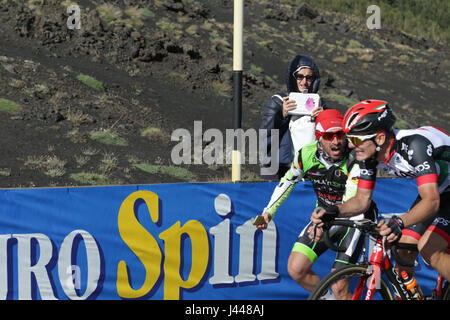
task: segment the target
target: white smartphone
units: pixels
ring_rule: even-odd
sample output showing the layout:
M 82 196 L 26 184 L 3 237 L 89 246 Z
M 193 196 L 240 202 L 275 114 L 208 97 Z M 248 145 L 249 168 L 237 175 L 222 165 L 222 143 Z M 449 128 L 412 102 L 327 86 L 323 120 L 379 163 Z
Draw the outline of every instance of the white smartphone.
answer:
M 296 109 L 295 109 L 288 111 L 288 114 L 293 115 L 310 115 L 312 111 L 314 108 L 319 106 L 320 98 L 319 94 L 303 93 L 293 92 L 289 94 L 289 99 L 291 100 L 295 100 L 297 105 Z

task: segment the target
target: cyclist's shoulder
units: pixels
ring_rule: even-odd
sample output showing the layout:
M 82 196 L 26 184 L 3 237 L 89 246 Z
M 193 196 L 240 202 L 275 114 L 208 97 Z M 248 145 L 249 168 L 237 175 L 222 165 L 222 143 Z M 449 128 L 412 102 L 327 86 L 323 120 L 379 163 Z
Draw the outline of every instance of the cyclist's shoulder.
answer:
M 295 161 L 304 169 L 302 170 L 307 170 L 312 167 L 320 163 L 318 159 L 316 158 L 317 148 L 317 140 L 314 141 L 309 143 L 305 145 L 296 152 L 295 157 Z
M 440 129 L 435 127 L 429 126 L 425 126 L 413 129 L 394 130 L 394 135 L 397 142 L 397 147 L 403 150 L 413 148 L 418 149 L 422 148 L 424 144 L 429 145 L 434 148 L 437 148 L 443 146 L 448 146 L 450 143 L 450 138 L 447 133 Z
M 301 159 L 302 160 L 313 160 L 315 157 L 317 151 L 318 145 L 318 141 L 316 140 L 314 141 L 309 143 L 303 146 L 299 151 L 299 156 Z

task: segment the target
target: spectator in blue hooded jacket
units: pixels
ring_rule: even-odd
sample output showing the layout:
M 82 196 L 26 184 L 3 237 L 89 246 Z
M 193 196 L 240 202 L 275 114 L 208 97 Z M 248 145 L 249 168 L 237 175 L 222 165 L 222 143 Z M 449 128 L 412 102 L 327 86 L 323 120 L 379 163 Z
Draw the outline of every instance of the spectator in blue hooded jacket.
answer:
M 303 55 L 296 55 L 289 64 L 286 73 L 286 84 L 288 93 L 274 94 L 266 105 L 264 111 L 261 128 L 267 130 L 267 149 L 266 154 L 268 155 L 264 162 L 264 166 L 270 167 L 271 159 L 273 155 L 271 153 L 271 148 L 270 129 L 279 129 L 279 167 L 277 176 L 264 178 L 282 178 L 289 168 L 294 156 L 293 146 L 291 136 L 289 129 L 289 123 L 292 116 L 287 112 L 295 108 L 295 101 L 289 99 L 289 92 L 299 92 L 318 93 L 320 82 L 320 75 L 318 67 L 310 57 Z M 313 110 L 311 116 L 314 117 L 326 107 L 323 100 L 321 98 L 321 106 Z

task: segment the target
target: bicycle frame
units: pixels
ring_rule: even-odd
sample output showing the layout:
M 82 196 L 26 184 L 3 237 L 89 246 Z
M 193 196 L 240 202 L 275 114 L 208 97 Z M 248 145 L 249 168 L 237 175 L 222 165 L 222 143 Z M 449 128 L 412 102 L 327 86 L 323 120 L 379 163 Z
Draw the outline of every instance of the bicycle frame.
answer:
M 368 289 L 366 295 L 365 300 L 372 300 L 379 280 L 381 275 L 381 268 L 385 269 L 390 263 L 388 258 L 384 254 L 384 249 L 381 236 L 377 239 L 372 252 L 369 262 L 373 269 L 368 285 Z M 358 300 L 366 284 L 367 279 L 363 278 L 360 278 L 355 289 L 352 299 L 354 300 Z
M 383 239 L 382 237 L 378 237 L 373 248 L 369 263 L 372 268 L 372 275 L 367 285 L 368 289 L 366 295 L 365 300 L 372 300 L 376 291 L 379 287 L 379 282 L 381 278 L 382 270 L 384 272 L 394 290 L 401 299 L 408 299 L 408 293 L 403 283 L 394 270 L 390 258 L 386 253 Z M 358 300 L 366 284 L 367 279 L 360 278 L 352 298 L 354 300 Z
M 391 287 L 390 293 L 390 298 L 393 298 L 392 293 L 394 290 L 395 298 L 403 300 L 413 300 L 414 298 L 407 289 L 401 277 L 396 271 L 394 265 L 391 260 L 391 256 L 399 264 L 406 267 L 414 267 L 414 262 L 409 261 L 402 259 L 397 250 L 402 249 L 416 251 L 418 246 L 412 244 L 398 243 L 385 243 L 385 238 L 375 232 L 375 224 L 367 220 L 354 221 L 344 220 L 334 220 L 331 224 L 357 228 L 363 231 L 366 235 L 375 240 L 369 260 L 363 253 L 364 261 L 357 263 L 365 268 L 367 273 L 371 277 L 360 277 L 354 290 L 352 300 L 359 300 L 362 296 L 365 287 L 367 284 L 367 291 L 364 298 L 366 300 L 373 300 L 376 291 L 380 288 L 382 273 L 385 275 Z M 439 274 L 436 280 L 436 284 L 433 290 L 431 299 L 442 299 L 444 294 L 449 299 L 448 293 L 450 289 L 446 290 L 445 279 Z M 337 251 L 341 251 L 341 249 L 333 244 L 328 233 L 331 225 L 328 221 L 328 227 L 323 228 L 326 230 L 323 237 L 326 244 L 330 249 Z
M 372 300 L 376 291 L 379 287 L 378 285 L 381 278 L 382 271 L 383 271 L 396 294 L 396 296 L 403 300 L 408 300 L 413 299 L 403 283 L 402 279 L 396 273 L 388 255 L 386 255 L 382 237 L 377 237 L 369 262 L 372 267 L 372 276 L 368 284 L 367 283 L 368 289 L 366 295 L 365 300 Z M 439 273 L 438 275 L 433 293 L 432 299 L 440 299 L 443 294 L 443 288 L 445 280 Z M 358 300 L 360 297 L 366 283 L 367 279 L 360 278 L 359 280 L 352 298 L 354 300 Z

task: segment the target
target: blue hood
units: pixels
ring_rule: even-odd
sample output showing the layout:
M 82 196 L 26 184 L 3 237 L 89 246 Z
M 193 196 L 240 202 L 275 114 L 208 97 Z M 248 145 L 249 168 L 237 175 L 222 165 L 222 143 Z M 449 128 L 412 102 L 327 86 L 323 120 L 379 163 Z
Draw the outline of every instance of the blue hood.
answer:
M 286 73 L 286 84 L 288 92 L 299 92 L 297 85 L 296 80 L 293 75 L 293 72 L 301 66 L 306 66 L 310 68 L 314 71 L 316 78 L 312 84 L 311 88 L 308 93 L 317 93 L 319 89 L 320 83 L 320 75 L 319 70 L 316 64 L 310 57 L 303 55 L 296 55 L 291 61 L 288 66 Z

